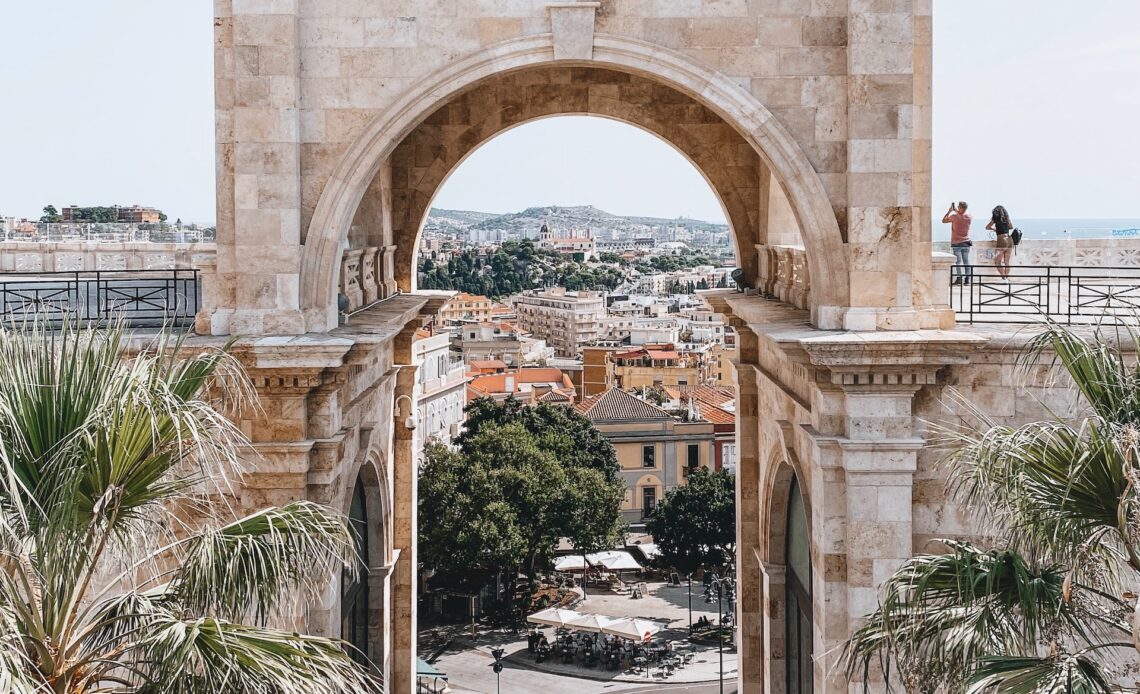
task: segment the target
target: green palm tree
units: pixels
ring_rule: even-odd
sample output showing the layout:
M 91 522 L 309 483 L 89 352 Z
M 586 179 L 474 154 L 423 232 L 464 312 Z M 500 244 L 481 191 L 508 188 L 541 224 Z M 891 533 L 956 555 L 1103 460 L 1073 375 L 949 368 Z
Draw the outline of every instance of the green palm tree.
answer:
M 55 331 L 38 325 L 0 330 L 0 691 L 22 694 L 111 692 L 170 693 L 226 692 L 278 694 L 379 692 L 377 680 L 355 665 L 340 642 L 266 627 L 298 615 L 309 597 L 340 567 L 355 566 L 350 533 L 342 518 L 316 503 L 300 502 L 235 519 L 224 504 L 239 473 L 236 452 L 245 439 L 225 415 L 225 407 L 251 404 L 248 380 L 226 350 L 187 355 L 180 342 L 164 336 L 124 351 L 129 338 L 120 327 L 80 328 L 67 324 Z
M 1076 421 L 1048 420 L 1012 427 L 998 425 L 959 397 L 965 420 L 976 420 L 977 426 L 939 429 L 954 450 L 949 457 L 952 498 L 977 512 L 993 539 L 985 546 L 943 539 L 946 553 L 912 557 L 881 587 L 879 607 L 841 648 L 848 679 L 869 683 L 885 676 L 888 689 L 900 679 L 907 692 L 948 691 L 1030 693 L 1122 691 L 1122 677 L 1134 679 L 1137 661 L 1136 598 L 1140 569 L 1140 367 L 1100 334 L 1087 342 L 1066 328 L 1051 324 L 1025 349 L 1021 365 L 1034 368 L 1051 352 L 1055 374 L 1067 374 L 1088 408 Z M 1135 333 L 1123 336 L 1138 345 Z

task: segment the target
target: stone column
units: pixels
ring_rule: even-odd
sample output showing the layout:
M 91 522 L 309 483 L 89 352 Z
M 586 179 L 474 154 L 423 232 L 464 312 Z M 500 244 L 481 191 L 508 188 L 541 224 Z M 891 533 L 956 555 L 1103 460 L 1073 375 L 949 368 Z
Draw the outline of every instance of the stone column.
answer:
M 862 618 L 876 608 L 879 587 L 913 552 L 913 521 L 912 500 L 913 478 L 917 465 L 917 453 L 923 446 L 923 440 L 914 434 L 913 397 L 923 385 L 934 383 L 934 368 L 918 371 L 841 373 L 833 372 L 832 381 L 844 391 L 846 401 L 845 436 L 839 440 L 846 492 L 847 521 L 846 532 L 847 616 L 832 629 L 850 634 L 862 624 Z M 839 619 L 834 610 L 830 616 Z
M 759 495 L 760 485 L 759 401 L 757 383 L 758 339 L 741 320 L 731 320 L 738 336 L 739 356 L 736 366 L 738 386 L 736 407 L 737 421 L 736 439 L 738 454 L 736 473 L 738 625 L 738 691 L 742 694 L 761 694 L 765 689 L 767 648 L 765 643 L 763 587 L 759 555 L 761 548 L 761 512 Z
M 394 449 L 393 470 L 394 474 L 393 543 L 397 555 L 391 582 L 392 614 L 392 659 L 387 690 L 393 694 L 414 694 L 417 651 L 417 559 L 416 555 L 418 495 L 417 488 L 417 467 L 414 452 L 414 432 L 404 425 L 405 419 L 415 410 L 414 391 L 417 367 L 413 365 L 400 365 L 394 394 L 395 398 L 393 411 Z M 401 353 L 400 342 L 407 342 L 406 355 L 396 357 L 397 361 L 411 361 L 411 336 L 402 334 L 396 338 L 395 352 Z
M 217 144 L 218 266 L 221 288 L 217 305 L 208 307 L 211 333 L 292 334 L 305 332 L 299 305 L 299 273 L 301 246 L 300 154 L 298 1 L 288 0 L 266 4 L 243 3 L 235 10 L 232 0 L 215 2 Z

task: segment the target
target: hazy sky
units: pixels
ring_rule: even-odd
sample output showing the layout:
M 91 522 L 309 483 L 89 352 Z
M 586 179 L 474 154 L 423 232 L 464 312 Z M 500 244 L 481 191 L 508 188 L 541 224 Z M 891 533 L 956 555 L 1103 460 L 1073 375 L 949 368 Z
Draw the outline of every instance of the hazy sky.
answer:
M 150 204 L 187 221 L 213 221 L 212 3 L 207 0 L 53 0 L 49 2 L 0 2 L 4 55 L 0 68 L 0 215 L 37 216 L 43 204 Z M 1140 13 L 1138 0 L 935 0 L 935 209 L 963 197 L 980 210 L 1001 202 L 1019 217 L 1140 217 L 1140 42 L 1135 39 Z M 529 124 L 506 133 L 473 154 L 442 189 L 436 205 L 504 212 L 542 204 L 593 204 L 616 213 L 721 219 L 720 207 L 695 170 L 674 150 L 630 126 L 589 118 L 556 118 Z

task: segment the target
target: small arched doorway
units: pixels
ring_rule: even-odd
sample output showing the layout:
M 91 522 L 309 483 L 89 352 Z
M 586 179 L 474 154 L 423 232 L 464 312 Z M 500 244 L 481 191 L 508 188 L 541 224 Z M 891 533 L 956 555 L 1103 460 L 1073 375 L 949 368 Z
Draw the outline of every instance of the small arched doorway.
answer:
M 813 667 L 812 663 L 813 623 L 812 616 L 813 608 L 811 584 L 812 568 L 806 511 L 797 478 L 793 477 L 789 491 L 785 546 L 786 569 L 785 586 L 786 613 L 785 624 L 786 694 L 813 694 Z
M 367 509 L 364 486 L 358 477 L 353 491 L 349 511 L 349 524 L 353 533 L 357 565 L 355 572 L 346 571 L 342 573 L 341 615 L 342 639 L 354 648 L 351 653 L 354 660 L 366 665 L 368 661 L 369 645 L 369 580 L 367 558 L 369 554 L 369 546 Z

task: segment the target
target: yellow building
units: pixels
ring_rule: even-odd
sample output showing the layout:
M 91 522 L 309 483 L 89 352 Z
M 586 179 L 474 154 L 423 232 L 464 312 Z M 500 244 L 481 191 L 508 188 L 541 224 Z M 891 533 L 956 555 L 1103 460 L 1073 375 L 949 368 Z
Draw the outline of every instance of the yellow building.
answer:
M 712 468 L 715 454 L 714 424 L 704 420 L 687 421 L 618 388 L 613 388 L 576 404 L 575 409 L 588 418 L 615 448 L 626 490 L 622 511 L 625 520 L 632 524 L 641 524 L 645 515 L 662 499 L 668 490 L 684 483 L 693 469 Z
M 445 323 L 459 322 L 465 320 L 481 322 L 488 322 L 492 320 L 495 304 L 492 300 L 485 296 L 461 292 L 448 300 L 440 310 L 438 316 Z

